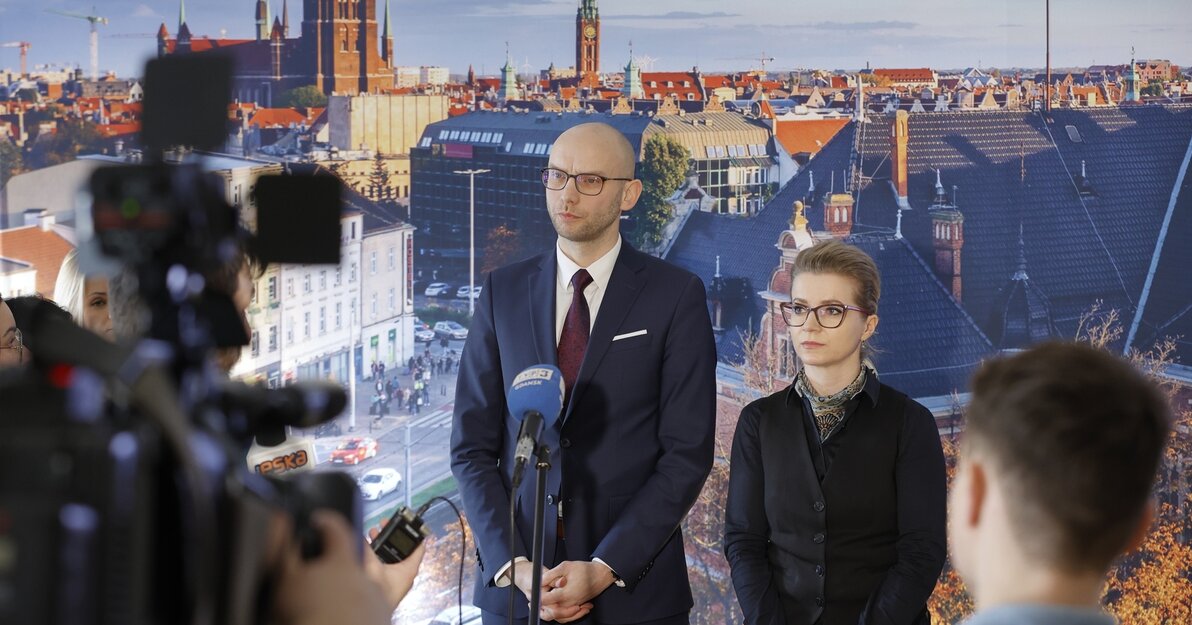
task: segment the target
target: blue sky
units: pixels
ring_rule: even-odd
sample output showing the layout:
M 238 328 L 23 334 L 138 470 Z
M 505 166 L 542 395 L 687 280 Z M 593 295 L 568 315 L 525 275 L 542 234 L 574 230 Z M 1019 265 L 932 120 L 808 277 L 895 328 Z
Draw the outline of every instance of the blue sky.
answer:
M 602 69 L 607 71 L 626 64 L 631 41 L 635 55 L 653 57 L 655 70 L 685 70 L 697 64 L 704 72 L 754 68 L 765 53 L 768 69 L 889 67 L 1042 66 L 1044 57 L 1043 0 L 843 0 L 811 2 L 804 0 L 599 0 L 602 17 Z M 398 61 L 401 65 L 444 65 L 461 74 L 471 62 L 479 72 L 494 74 L 503 61 L 506 40 L 521 71 L 574 64 L 574 17 L 577 0 L 390 0 Z M 44 12 L 46 8 L 89 13 L 92 6 L 112 23 L 100 27 L 100 69 L 135 75 L 146 57 L 154 54 L 156 27 L 164 21 L 172 33 L 176 28 L 179 0 L 0 0 L 0 41 L 31 41 L 30 64 L 63 63 L 88 67 L 88 23 Z M 1133 45 L 1139 57 L 1167 58 L 1180 65 L 1192 64 L 1192 8 L 1187 0 L 1055 0 L 1052 4 L 1053 64 L 1063 66 L 1126 62 Z M 186 7 L 189 27 L 196 34 L 251 38 L 255 0 L 189 0 Z M 18 67 L 19 59 L 16 48 L 0 48 L 0 67 Z M 291 34 L 296 36 L 303 0 L 290 0 Z M 282 0 L 269 0 L 273 13 L 280 13 Z

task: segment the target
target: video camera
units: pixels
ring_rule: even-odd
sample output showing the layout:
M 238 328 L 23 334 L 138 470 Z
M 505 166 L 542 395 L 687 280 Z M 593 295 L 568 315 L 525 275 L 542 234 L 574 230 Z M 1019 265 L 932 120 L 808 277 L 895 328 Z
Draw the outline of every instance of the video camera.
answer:
M 227 202 L 220 182 L 193 164 L 166 164 L 163 154 L 179 145 L 208 150 L 224 143 L 232 63 L 219 56 L 181 55 L 152 60 L 146 67 L 143 127 L 144 164 L 121 164 L 97 169 L 90 181 L 91 211 L 78 219 L 80 241 L 123 265 L 135 278 L 148 322 L 144 339 L 133 345 L 112 344 L 72 324 L 44 317 L 21 329 L 37 346 L 32 366 L 0 374 L 0 622 L 104 624 L 173 623 L 248 625 L 270 621 L 264 598 L 272 580 L 266 550 L 271 519 L 288 513 L 305 556 L 317 554 L 321 546 L 306 520 L 315 508 L 332 508 L 344 514 L 362 537 L 360 496 L 353 479 L 342 473 L 300 473 L 273 479 L 248 471 L 244 455 L 253 442 L 276 445 L 288 426 L 313 427 L 338 415 L 347 403 L 343 389 L 332 383 L 303 383 L 273 391 L 225 381 L 209 362 L 214 347 L 248 344 L 247 331 L 228 294 L 210 286 L 210 277 L 244 248 L 262 262 L 339 263 L 340 185 L 333 175 L 278 175 L 257 180 L 255 233 L 242 226 L 239 211 Z

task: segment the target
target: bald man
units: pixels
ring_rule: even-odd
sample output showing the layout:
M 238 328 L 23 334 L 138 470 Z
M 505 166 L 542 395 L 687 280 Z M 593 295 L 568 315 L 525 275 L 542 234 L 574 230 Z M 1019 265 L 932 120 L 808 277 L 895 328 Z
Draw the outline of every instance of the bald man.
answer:
M 508 596 L 511 579 L 528 598 L 534 566 L 544 568 L 541 618 L 557 622 L 686 624 L 692 603 L 680 524 L 697 497 L 712 465 L 715 415 L 715 350 L 703 284 L 697 276 L 633 249 L 619 236 L 620 217 L 638 201 L 643 185 L 634 178 L 635 149 L 621 133 L 606 124 L 588 123 L 569 128 L 554 143 L 547 168 L 541 171 L 548 213 L 559 238 L 553 250 L 492 272 L 485 281 L 460 364 L 452 437 L 452 465 L 478 546 L 479 568 L 475 597 L 486 625 L 509 623 Z M 517 373 L 540 362 L 558 365 L 568 388 L 563 413 L 540 441 L 551 449 L 543 562 L 530 562 L 535 486 L 531 468 L 518 491 L 516 531 L 509 530 L 511 472 L 519 422 L 508 414 L 506 393 Z M 527 621 L 527 602 L 515 601 L 513 622 Z
M 15 317 L 4 300 L 0 296 L 0 368 L 14 367 L 24 363 L 24 358 L 22 338 L 16 324 Z

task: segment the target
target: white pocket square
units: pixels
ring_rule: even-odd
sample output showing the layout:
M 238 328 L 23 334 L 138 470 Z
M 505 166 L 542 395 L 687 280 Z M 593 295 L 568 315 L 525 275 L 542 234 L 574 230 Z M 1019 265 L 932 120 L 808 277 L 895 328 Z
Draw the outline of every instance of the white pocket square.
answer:
M 646 329 L 642 329 L 636 331 L 622 334 L 614 336 L 612 340 L 613 342 L 624 339 L 644 335 L 648 334 Z

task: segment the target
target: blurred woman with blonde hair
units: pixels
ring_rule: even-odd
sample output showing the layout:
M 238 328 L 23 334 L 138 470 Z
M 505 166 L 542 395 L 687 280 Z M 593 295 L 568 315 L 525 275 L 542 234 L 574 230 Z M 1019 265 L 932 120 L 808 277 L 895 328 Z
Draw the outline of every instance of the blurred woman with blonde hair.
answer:
M 114 340 L 112 319 L 109 313 L 109 281 L 107 277 L 100 275 L 87 276 L 80 270 L 77 250 L 71 250 L 64 258 L 57 277 L 53 301 L 69 312 L 75 323 L 109 340 Z

